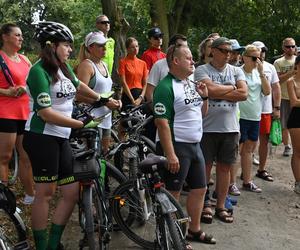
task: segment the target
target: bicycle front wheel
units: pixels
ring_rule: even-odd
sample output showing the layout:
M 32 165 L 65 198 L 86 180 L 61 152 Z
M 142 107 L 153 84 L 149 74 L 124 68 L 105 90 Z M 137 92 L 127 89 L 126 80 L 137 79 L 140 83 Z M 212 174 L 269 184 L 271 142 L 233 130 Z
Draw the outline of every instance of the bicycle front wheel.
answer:
M 130 180 L 122 184 L 115 190 L 114 194 L 114 198 L 112 202 L 112 208 L 113 216 L 123 232 L 126 236 L 137 244 L 147 249 L 154 249 L 157 244 L 156 234 L 157 228 L 157 220 L 156 216 L 155 211 L 149 211 L 148 218 L 144 218 L 144 212 L 141 205 L 142 203 L 139 198 L 138 191 L 136 187 L 136 180 Z M 181 232 L 186 232 L 186 223 L 180 223 L 180 219 L 185 219 L 186 217 L 181 207 L 176 200 L 170 193 L 163 189 L 161 189 L 161 192 L 165 193 L 174 206 L 177 208 L 177 211 L 171 214 L 175 221 L 178 221 L 178 225 L 180 225 Z M 148 210 L 151 210 L 150 205 Z

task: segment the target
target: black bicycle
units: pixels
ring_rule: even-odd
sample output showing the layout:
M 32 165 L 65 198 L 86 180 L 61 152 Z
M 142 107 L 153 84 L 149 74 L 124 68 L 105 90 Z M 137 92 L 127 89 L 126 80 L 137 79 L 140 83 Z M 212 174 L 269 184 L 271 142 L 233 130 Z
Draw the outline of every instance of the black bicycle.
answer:
M 110 159 L 114 158 L 114 165 L 124 174 L 129 178 L 133 178 L 136 176 L 138 163 L 144 159 L 150 153 L 155 153 L 155 144 L 148 138 L 141 134 L 146 124 L 148 124 L 153 118 L 153 116 L 146 117 L 142 112 L 142 110 L 146 104 L 143 104 L 139 106 L 132 108 L 125 112 L 121 112 L 121 116 L 118 121 L 120 122 L 125 131 L 127 135 L 125 141 L 120 141 L 112 146 L 112 147 L 105 156 L 105 158 Z
M 26 250 L 31 248 L 28 242 L 27 237 L 26 227 L 20 215 L 20 210 L 16 206 L 16 201 L 15 196 L 11 190 L 0 182 L 0 218 L 1 222 L 0 227 L 0 249 L 5 250 Z
M 114 193 L 114 198 L 112 202 L 112 210 L 115 219 L 125 235 L 133 241 L 146 249 L 176 249 L 180 250 L 185 249 L 185 242 L 184 238 L 187 226 L 188 218 L 184 213 L 180 205 L 172 195 L 164 189 L 159 173 L 165 166 L 166 162 L 166 158 L 159 156 L 149 154 L 146 159 L 140 162 L 136 179 L 127 181 L 119 186 Z
M 80 240 L 79 245 L 79 250 L 87 246 L 90 250 L 99 249 L 108 249 L 110 240 L 110 234 L 115 228 L 109 202 L 109 198 L 113 190 L 120 184 L 126 180 L 125 176 L 116 168 L 111 164 L 100 158 L 100 144 L 99 131 L 97 127 L 93 128 L 85 128 L 72 131 L 70 139 L 70 144 L 72 148 L 74 157 L 74 176 L 80 183 L 80 190 L 78 206 L 79 208 L 79 221 L 83 234 L 83 239 Z M 91 106 L 86 109 L 82 108 L 79 114 L 77 109 L 77 115 L 80 116 L 91 111 L 93 107 Z M 100 121 L 101 117 L 94 119 Z

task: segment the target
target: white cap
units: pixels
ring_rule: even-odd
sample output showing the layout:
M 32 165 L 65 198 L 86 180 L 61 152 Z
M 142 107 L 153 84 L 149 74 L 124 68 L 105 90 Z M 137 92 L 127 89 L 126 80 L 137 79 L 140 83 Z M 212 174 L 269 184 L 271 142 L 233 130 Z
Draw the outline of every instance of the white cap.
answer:
M 263 48 L 267 51 L 268 49 L 263 42 L 259 41 L 256 41 L 251 44 L 253 45 L 260 49 L 264 49 Z
M 103 32 L 90 32 L 85 38 L 85 46 L 87 47 L 94 43 L 101 44 L 105 44 L 107 40 L 104 35 Z

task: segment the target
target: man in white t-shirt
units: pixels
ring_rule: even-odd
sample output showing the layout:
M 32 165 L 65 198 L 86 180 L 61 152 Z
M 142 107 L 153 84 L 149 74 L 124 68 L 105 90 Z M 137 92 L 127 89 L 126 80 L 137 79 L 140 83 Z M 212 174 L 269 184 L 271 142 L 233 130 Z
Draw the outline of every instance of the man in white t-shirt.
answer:
M 280 87 L 279 80 L 275 67 L 271 64 L 265 61 L 265 54 L 268 49 L 262 41 L 256 41 L 252 43 L 261 50 L 260 58 L 263 63 L 263 71 L 268 81 L 271 85 L 272 90 L 270 95 L 264 96 L 263 101 L 262 112 L 260 124 L 259 145 L 259 167 L 257 171 L 256 176 L 264 180 L 269 181 L 273 181 L 273 177 L 270 173 L 266 171 L 266 162 L 268 154 L 268 144 L 270 131 L 271 129 L 272 117 L 278 119 L 280 116 L 281 89 Z M 271 104 L 273 100 L 273 105 Z

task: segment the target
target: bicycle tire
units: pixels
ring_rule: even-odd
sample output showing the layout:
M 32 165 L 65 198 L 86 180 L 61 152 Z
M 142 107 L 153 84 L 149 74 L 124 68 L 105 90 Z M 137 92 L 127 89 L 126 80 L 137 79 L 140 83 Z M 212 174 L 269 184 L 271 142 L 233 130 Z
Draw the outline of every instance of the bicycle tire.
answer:
M 96 242 L 95 243 L 94 226 L 94 221 L 93 210 L 92 203 L 93 205 L 92 196 L 92 187 L 90 186 L 83 186 L 82 195 L 82 209 L 80 212 L 80 221 L 83 222 L 83 225 L 85 236 L 87 239 L 87 244 L 89 249 L 91 250 L 95 250 Z
M 16 148 L 14 148 L 13 153 L 11 159 L 9 163 L 9 179 L 8 181 L 9 185 L 13 185 L 16 182 L 18 174 L 19 163 L 18 154 Z
M 155 233 L 156 229 L 156 219 L 154 214 L 152 213 L 150 219 L 146 221 L 144 218 L 141 218 L 141 208 L 138 193 L 136 189 L 135 180 L 130 180 L 120 185 L 115 191 L 114 194 L 114 199 L 112 203 L 112 209 L 113 215 L 116 221 L 123 232 L 126 236 L 137 244 L 146 249 L 155 249 L 156 244 L 157 246 Z M 168 192 L 164 189 L 160 190 L 165 193 L 177 210 L 172 216 L 177 219 L 182 219 L 186 218 L 186 217 L 181 207 L 174 197 Z M 179 225 L 182 232 L 186 232 L 186 227 L 185 223 Z M 141 220 L 144 224 L 138 224 Z M 131 216 L 127 216 L 127 213 L 131 214 Z M 135 218 L 134 222 L 131 218 Z
M 0 227 L 0 248 L 3 248 L 3 250 L 10 249 L 22 249 L 27 250 L 25 249 L 30 249 L 29 244 L 27 240 L 27 237 L 26 228 L 22 220 L 17 211 L 13 214 L 3 209 L 0 209 L 0 218 L 1 222 Z
M 177 223 L 169 213 L 167 214 L 161 215 L 161 218 L 159 227 L 161 239 L 161 249 L 166 250 L 172 250 L 170 249 L 176 250 L 180 250 L 184 249 L 185 245 L 184 237 L 183 237 L 182 233 L 181 233 Z

